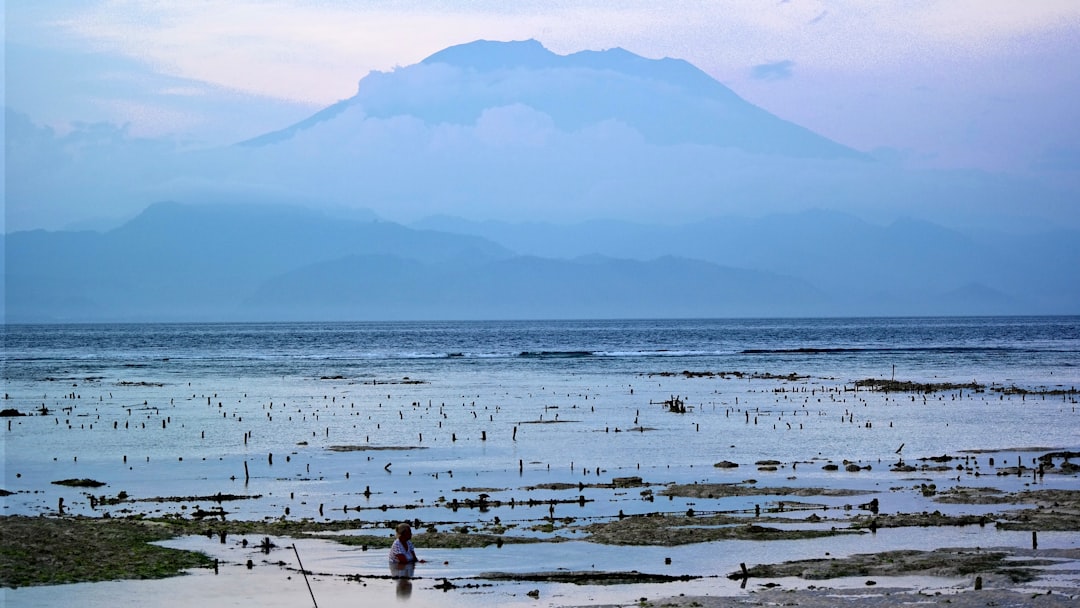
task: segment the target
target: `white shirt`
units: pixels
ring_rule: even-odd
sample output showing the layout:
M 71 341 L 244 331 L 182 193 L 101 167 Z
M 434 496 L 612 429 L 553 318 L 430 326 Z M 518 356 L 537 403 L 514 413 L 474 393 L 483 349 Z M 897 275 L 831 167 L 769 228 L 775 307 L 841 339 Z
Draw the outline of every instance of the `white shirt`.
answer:
M 400 563 L 398 556 L 404 556 L 406 563 L 412 563 L 417 561 L 414 547 L 411 541 L 406 541 L 403 543 L 400 539 L 396 539 L 393 544 L 390 550 L 389 559 L 390 563 L 395 564 Z

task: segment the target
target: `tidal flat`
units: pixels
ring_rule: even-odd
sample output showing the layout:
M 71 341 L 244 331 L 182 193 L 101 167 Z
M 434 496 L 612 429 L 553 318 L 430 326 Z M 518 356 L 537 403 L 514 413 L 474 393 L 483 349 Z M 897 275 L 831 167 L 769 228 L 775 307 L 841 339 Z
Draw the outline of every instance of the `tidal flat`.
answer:
M 517 394 L 458 390 L 457 403 L 434 400 L 441 381 L 408 375 L 403 381 L 321 376 L 279 397 L 268 387 L 211 392 L 209 387 L 150 381 L 72 381 L 69 394 L 8 418 L 1 527 L 4 597 L 19 605 L 60 605 L 76 594 L 93 605 L 135 604 L 158 586 L 181 598 L 214 606 L 245 597 L 274 606 L 312 600 L 333 606 L 359 596 L 406 598 L 415 605 L 740 605 L 762 594 L 785 593 L 797 605 L 815 605 L 830 588 L 857 605 L 935 598 L 994 592 L 1074 600 L 1080 596 L 1080 487 L 1075 466 L 1076 394 L 994 389 L 999 385 L 870 384 L 811 375 L 705 371 L 637 374 L 621 387 L 573 376 Z M 383 560 L 398 521 L 412 522 L 421 563 L 407 583 L 393 577 Z M 236 579 L 225 591 L 207 578 Z M 1004 433 L 985 418 L 1009 421 Z M 242 439 L 213 443 L 221 438 L 239 431 Z M 155 605 L 175 601 L 157 594 Z

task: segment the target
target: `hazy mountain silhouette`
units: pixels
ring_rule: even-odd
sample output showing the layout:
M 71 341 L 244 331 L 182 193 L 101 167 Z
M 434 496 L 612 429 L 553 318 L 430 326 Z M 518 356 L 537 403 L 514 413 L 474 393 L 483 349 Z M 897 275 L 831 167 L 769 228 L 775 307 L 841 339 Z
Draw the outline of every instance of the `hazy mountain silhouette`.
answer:
M 394 223 L 343 220 L 296 207 L 159 203 L 121 227 L 108 232 L 19 232 L 6 235 L 6 313 L 8 322 L 169 320 L 396 319 L 738 316 L 824 314 L 828 302 L 813 286 L 798 279 L 674 257 L 643 261 L 588 256 L 569 261 L 517 255 L 482 238 L 408 228 Z
M 478 41 L 448 48 L 424 59 L 418 67 L 403 68 L 391 74 L 373 73 L 360 82 L 358 94 L 286 129 L 245 142 L 245 146 L 278 143 L 300 131 L 333 119 L 350 106 L 361 107 L 367 116 L 383 119 L 405 114 L 418 117 L 430 124 L 474 124 L 488 108 L 521 104 L 547 115 L 560 130 L 572 131 L 609 120 L 621 121 L 655 144 L 701 144 L 732 147 L 751 152 L 801 157 L 860 158 L 862 154 L 779 118 L 751 104 L 688 62 L 667 58 L 659 60 L 647 59 L 619 48 L 603 51 L 584 51 L 564 56 L 552 53 L 535 40 L 512 42 Z M 421 95 L 409 71 L 448 65 L 464 71 L 461 80 L 480 79 L 487 87 L 445 87 Z
M 876 228 L 844 215 L 812 212 L 788 218 L 714 222 L 667 228 L 596 222 L 581 227 L 533 226 L 533 241 L 522 237 L 524 228 L 434 218 L 424 225 L 501 235 L 507 247 L 479 235 L 411 228 L 385 221 L 348 220 L 297 207 L 159 203 L 121 227 L 108 232 L 16 232 L 4 237 L 6 318 L 9 322 L 106 321 L 453 319 L 683 317 L 957 314 L 1013 314 L 1075 311 L 1078 260 L 1065 235 L 1043 240 L 1044 254 L 1057 256 L 1054 267 L 1034 269 L 950 231 L 917 221 Z M 929 245 L 919 253 L 899 247 L 908 240 Z M 548 249 L 546 256 L 527 251 L 542 241 Z M 512 251 L 515 238 L 525 255 Z M 708 256 L 713 260 L 691 259 L 690 254 Z
M 622 258 L 645 260 L 664 255 L 681 256 L 801 278 L 831 294 L 841 294 L 836 314 L 1009 314 L 1075 312 L 1080 298 L 1080 250 L 1070 244 L 1080 241 L 1080 231 L 1059 230 L 1016 236 L 975 232 L 968 234 L 924 221 L 905 219 L 879 226 L 843 213 L 815 210 L 791 214 L 771 215 L 759 218 L 727 217 L 676 225 L 647 225 L 616 221 L 593 221 L 574 224 L 479 222 L 444 216 L 429 217 L 413 226 L 484 237 L 527 255 L 568 258 L 593 253 Z
M 349 255 L 392 255 L 415 260 L 448 262 L 506 258 L 511 252 L 484 239 L 407 228 L 394 223 L 345 220 L 298 207 L 238 205 L 186 205 L 159 202 L 123 226 L 105 233 L 29 231 L 6 235 L 6 312 L 8 320 L 144 320 L 167 319 L 194 320 L 237 318 L 236 306 L 265 279 L 305 265 Z

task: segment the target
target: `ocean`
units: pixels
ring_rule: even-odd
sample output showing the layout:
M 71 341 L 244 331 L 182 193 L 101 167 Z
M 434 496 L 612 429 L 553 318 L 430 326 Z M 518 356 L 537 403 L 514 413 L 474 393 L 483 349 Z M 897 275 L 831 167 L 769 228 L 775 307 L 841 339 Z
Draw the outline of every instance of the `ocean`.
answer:
M 757 460 L 816 462 L 819 458 L 884 463 L 905 443 L 903 455 L 928 456 L 960 450 L 1077 446 L 1080 426 L 1073 411 L 1080 380 L 1080 317 L 1012 318 L 793 319 L 250 324 L 6 325 L 3 361 L 5 407 L 22 413 L 3 434 L 7 512 L 49 512 L 64 495 L 70 511 L 92 514 L 86 493 L 50 484 L 59 478 L 92 478 L 107 484 L 101 495 L 125 491 L 166 512 L 170 503 L 151 499 L 231 493 L 265 497 L 230 505 L 240 517 L 298 516 L 319 518 L 353 517 L 347 506 L 385 507 L 390 514 L 434 515 L 465 486 L 493 488 L 504 498 L 523 486 L 641 476 L 657 483 L 744 479 Z M 981 389 L 942 391 L 929 396 L 854 391 L 856 381 L 870 378 L 931 383 L 977 384 Z M 821 466 L 808 467 L 795 483 L 820 482 Z M 712 466 L 723 459 L 743 466 L 723 476 Z M 674 413 L 662 403 L 677 398 L 686 411 Z M 883 466 L 860 479 L 889 475 Z
M 366 323 L 22 325 L 4 326 L 4 408 L 22 415 L 3 417 L 3 514 L 165 517 L 200 519 L 348 521 L 356 532 L 386 534 L 392 523 L 407 519 L 423 530 L 491 529 L 511 536 L 560 537 L 569 543 L 426 552 L 443 563 L 438 576 L 472 577 L 497 563 L 502 570 L 640 569 L 709 575 L 734 570 L 739 560 L 768 562 L 804 556 L 935 546 L 940 542 L 1024 544 L 1026 533 L 979 528 L 913 530 L 850 540 L 704 543 L 681 548 L 675 566 L 659 566 L 670 549 L 654 546 L 610 547 L 588 542 L 586 525 L 636 515 L 698 513 L 754 514 L 755 510 L 802 504 L 805 513 L 849 512 L 867 498 L 842 494 L 798 496 L 798 488 L 835 488 L 880 496 L 882 513 L 938 511 L 948 514 L 988 513 L 1000 506 L 938 503 L 923 490 L 978 485 L 1013 491 L 1033 486 L 1076 489 L 1076 475 L 1035 477 L 1007 474 L 1009 465 L 1031 470 L 1038 455 L 1055 450 L 1080 450 L 1080 317 L 660 320 Z M 309 547 L 323 572 L 386 574 L 383 553 L 328 549 Z M 663 494 L 669 485 L 697 483 L 777 488 L 768 492 L 704 498 Z M 1045 533 L 1044 546 L 1076 547 L 1073 534 Z M 889 391 L 859 383 L 869 379 L 935 386 L 896 385 Z M 98 487 L 68 487 L 54 481 L 93 480 Z M 208 550 L 206 537 L 178 545 Z M 918 466 L 913 474 L 893 469 L 900 461 Z
M 3 370 L 6 382 L 38 381 L 57 374 L 69 376 L 115 374 L 136 369 L 145 374 L 166 377 L 310 377 L 334 371 L 357 378 L 418 368 L 434 375 L 516 369 L 558 373 L 563 370 L 595 374 L 654 371 L 680 365 L 689 368 L 814 372 L 853 377 L 891 375 L 893 365 L 908 377 L 963 379 L 979 375 L 1034 386 L 1076 383 L 1080 335 L 1080 317 L 937 318 L 553 321 L 223 324 L 20 325 L 4 326 Z

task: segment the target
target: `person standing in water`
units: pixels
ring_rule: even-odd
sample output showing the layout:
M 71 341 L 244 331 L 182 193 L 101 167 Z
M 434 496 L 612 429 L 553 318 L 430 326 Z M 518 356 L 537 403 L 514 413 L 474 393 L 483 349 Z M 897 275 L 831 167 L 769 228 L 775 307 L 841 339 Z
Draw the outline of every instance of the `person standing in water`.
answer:
M 400 523 L 396 528 L 396 533 L 397 537 L 390 549 L 389 558 L 390 565 L 403 566 L 425 562 L 417 557 L 412 541 L 411 543 L 412 533 L 411 528 L 408 523 Z

